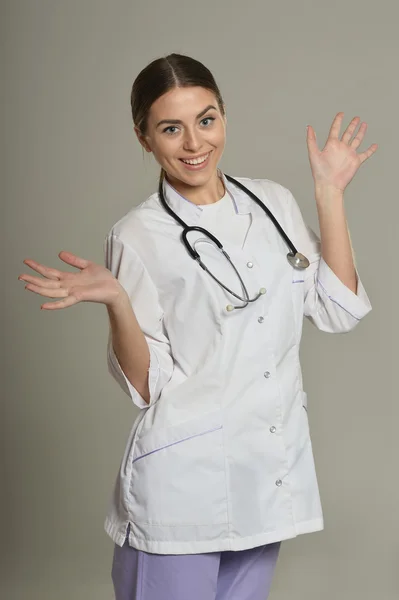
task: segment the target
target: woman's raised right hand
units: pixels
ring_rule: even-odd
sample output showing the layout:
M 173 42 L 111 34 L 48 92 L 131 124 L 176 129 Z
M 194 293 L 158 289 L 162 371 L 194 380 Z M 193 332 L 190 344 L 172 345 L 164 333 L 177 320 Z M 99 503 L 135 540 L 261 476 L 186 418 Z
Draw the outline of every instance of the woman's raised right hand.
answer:
M 43 278 L 22 274 L 17 279 L 27 282 L 25 289 L 50 298 L 62 298 L 62 300 L 42 304 L 41 308 L 51 310 L 65 308 L 81 302 L 94 302 L 101 303 L 111 306 L 123 295 L 124 290 L 118 281 L 107 268 L 103 266 L 77 256 L 69 252 L 61 251 L 58 256 L 64 262 L 79 269 L 79 272 L 67 272 L 48 267 L 29 259 L 23 260 L 25 264 L 43 276 Z

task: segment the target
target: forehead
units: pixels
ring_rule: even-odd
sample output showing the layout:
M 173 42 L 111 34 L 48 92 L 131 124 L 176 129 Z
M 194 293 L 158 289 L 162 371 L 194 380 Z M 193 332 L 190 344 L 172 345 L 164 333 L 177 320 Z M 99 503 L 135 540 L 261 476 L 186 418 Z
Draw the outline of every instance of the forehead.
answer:
M 215 94 L 209 90 L 199 86 L 187 87 L 173 88 L 156 100 L 152 105 L 150 111 L 149 118 L 155 120 L 167 118 L 186 120 L 194 117 L 209 105 L 214 105 L 218 110 L 218 104 Z

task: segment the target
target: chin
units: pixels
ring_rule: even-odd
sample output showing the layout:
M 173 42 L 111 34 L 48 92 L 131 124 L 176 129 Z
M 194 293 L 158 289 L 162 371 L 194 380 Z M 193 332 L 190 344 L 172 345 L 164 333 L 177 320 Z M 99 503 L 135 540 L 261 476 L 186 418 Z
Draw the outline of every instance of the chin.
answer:
M 185 177 L 185 181 L 188 185 L 197 186 L 202 186 L 207 184 L 213 177 L 215 173 L 215 169 L 214 171 L 213 169 L 211 173 L 203 174 L 199 173 L 197 174 L 193 174 L 193 176 Z

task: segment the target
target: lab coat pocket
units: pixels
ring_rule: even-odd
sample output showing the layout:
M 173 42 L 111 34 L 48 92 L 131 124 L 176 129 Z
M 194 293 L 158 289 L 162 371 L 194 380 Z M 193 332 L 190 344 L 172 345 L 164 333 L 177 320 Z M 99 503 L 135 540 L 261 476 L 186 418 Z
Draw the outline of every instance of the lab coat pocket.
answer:
M 132 520 L 136 522 L 166 525 L 206 525 L 227 522 L 227 505 L 223 437 L 223 426 L 222 411 L 218 410 L 181 423 L 149 432 L 136 440 L 132 461 L 132 477 L 130 489 L 131 494 Z

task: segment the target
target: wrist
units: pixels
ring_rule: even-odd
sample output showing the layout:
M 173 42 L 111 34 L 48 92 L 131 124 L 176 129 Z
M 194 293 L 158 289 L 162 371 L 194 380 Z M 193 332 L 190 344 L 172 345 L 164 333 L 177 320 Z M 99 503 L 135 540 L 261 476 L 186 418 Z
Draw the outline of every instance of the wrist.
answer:
M 339 202 L 339 201 L 343 202 L 344 198 L 344 191 L 329 184 L 319 184 L 315 183 L 315 197 L 317 202 L 325 202 L 325 201 L 329 202 L 333 201 L 334 202 Z
M 108 311 L 114 312 L 123 307 L 126 303 L 130 304 L 129 298 L 125 290 L 120 283 L 116 280 L 114 292 L 107 302 L 105 303 Z

